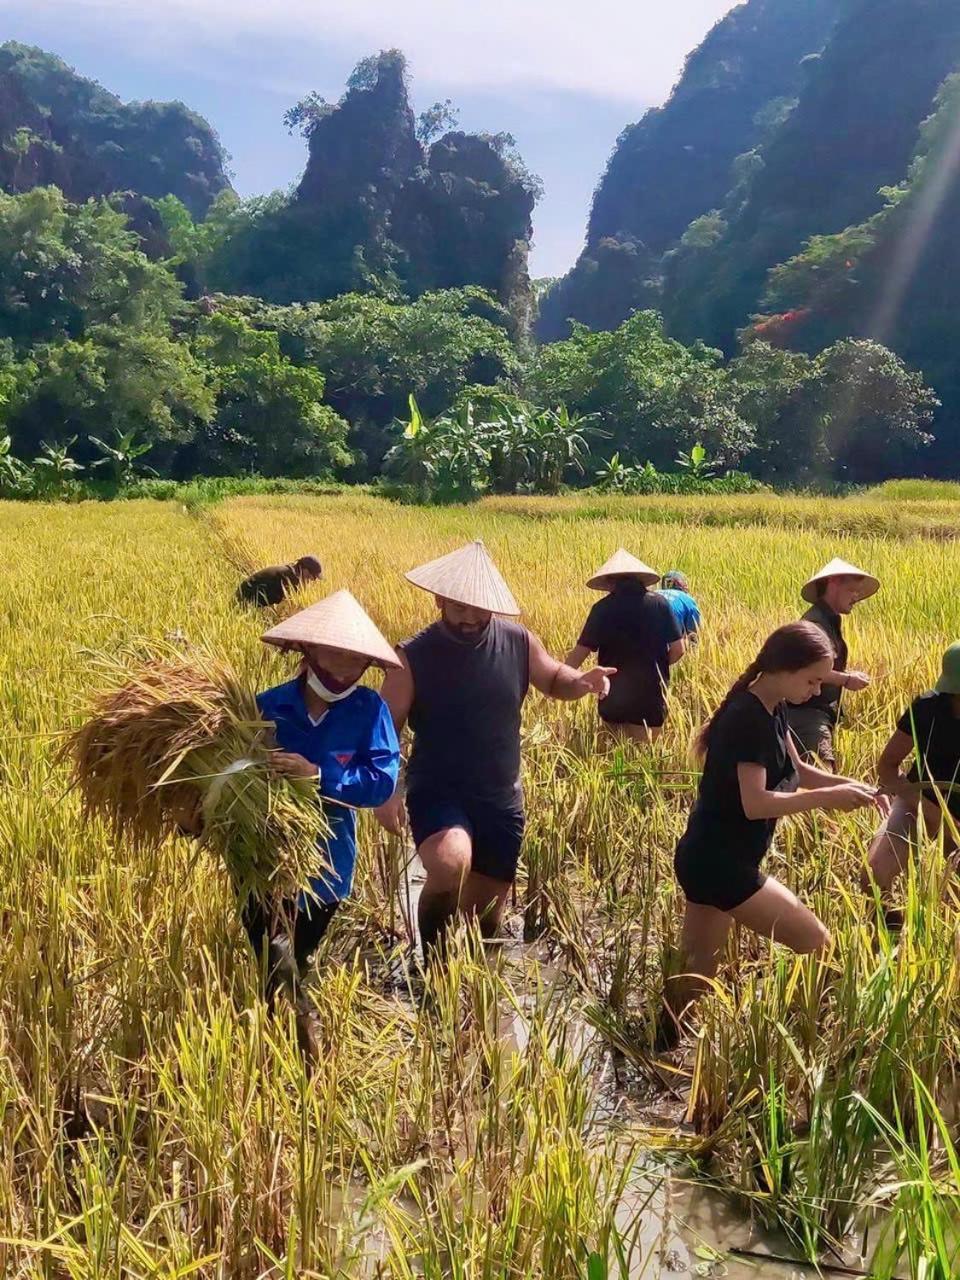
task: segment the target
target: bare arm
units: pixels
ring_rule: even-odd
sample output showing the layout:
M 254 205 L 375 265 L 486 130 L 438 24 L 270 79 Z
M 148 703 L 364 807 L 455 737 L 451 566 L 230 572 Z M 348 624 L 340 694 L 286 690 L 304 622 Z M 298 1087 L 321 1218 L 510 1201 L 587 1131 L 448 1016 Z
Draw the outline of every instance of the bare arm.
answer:
M 842 688 L 846 686 L 847 673 L 835 670 L 822 677 L 822 683 L 833 686 L 838 686 Z
M 402 650 L 398 650 L 397 655 L 402 665 L 401 668 L 389 670 L 379 691 L 391 714 L 398 737 L 404 728 L 412 706 L 414 694 L 414 684 L 412 672 Z
M 901 766 L 914 749 L 914 741 L 910 735 L 898 729 L 892 735 L 880 756 L 877 772 L 880 785 L 883 791 L 891 795 L 913 797 L 921 794 L 922 790 L 919 785 L 908 781 L 901 771 Z
M 668 647 L 667 654 L 668 666 L 674 666 L 684 656 L 687 646 L 686 636 L 672 642 Z
M 397 654 L 402 666 L 388 672 L 381 687 L 381 695 L 388 707 L 399 739 L 409 716 L 415 692 L 413 675 L 403 651 L 398 649 Z M 401 786 L 398 784 L 391 797 L 373 811 L 378 821 L 389 833 L 400 836 L 403 832 L 406 817 Z
M 529 645 L 529 677 L 532 685 L 547 696 L 564 701 L 575 701 L 591 693 L 602 699 L 609 693 L 609 677 L 616 673 L 616 669 L 596 667 L 582 674 L 569 665 L 559 662 L 548 654 L 539 638 L 532 633 L 528 633 Z
M 567 655 L 565 660 L 565 664 L 574 670 L 579 670 L 590 655 L 592 650 L 581 644 L 576 644 Z
M 741 761 L 738 765 L 738 779 L 744 815 L 750 820 L 767 820 L 814 810 L 848 811 L 874 804 L 876 800 L 874 789 L 860 783 L 846 783 L 833 787 L 787 793 L 768 790 L 765 766 Z
M 865 673 L 857 671 L 840 671 L 834 670 L 823 678 L 822 683 L 838 687 L 853 692 L 861 690 L 869 686 L 871 678 Z

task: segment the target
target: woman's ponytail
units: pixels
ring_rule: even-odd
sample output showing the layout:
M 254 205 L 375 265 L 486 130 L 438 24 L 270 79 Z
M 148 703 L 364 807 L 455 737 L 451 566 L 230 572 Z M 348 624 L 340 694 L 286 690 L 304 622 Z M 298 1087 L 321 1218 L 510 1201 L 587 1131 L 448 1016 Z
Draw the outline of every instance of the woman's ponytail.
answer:
M 794 622 L 779 628 L 768 637 L 757 656 L 731 687 L 725 697 L 696 737 L 694 750 L 702 758 L 709 748 L 711 733 L 718 718 L 734 696 L 750 687 L 761 674 L 798 671 L 835 656 L 831 642 L 821 628 L 810 622 Z

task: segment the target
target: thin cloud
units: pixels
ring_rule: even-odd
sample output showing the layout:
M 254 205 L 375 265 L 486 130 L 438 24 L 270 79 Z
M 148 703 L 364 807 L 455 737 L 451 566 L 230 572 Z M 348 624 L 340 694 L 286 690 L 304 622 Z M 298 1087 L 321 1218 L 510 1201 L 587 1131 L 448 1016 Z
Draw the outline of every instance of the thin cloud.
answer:
M 32 12 L 57 13 L 67 25 L 100 25 L 113 41 L 124 31 L 190 58 L 190 42 L 201 41 L 212 56 L 252 37 L 289 42 L 295 50 L 290 85 L 302 83 L 302 65 L 311 48 L 353 56 L 358 48 L 371 52 L 393 46 L 404 49 L 417 79 L 440 85 L 493 91 L 524 83 L 528 88 L 578 92 L 641 106 L 663 101 L 678 76 L 685 54 L 697 45 L 710 25 L 732 7 L 731 0 L 685 0 L 667 7 L 655 0 L 543 0 L 326 0 L 273 0 L 156 0 L 149 6 L 125 0 L 31 0 Z M 267 74 L 274 87 L 284 80 L 273 66 Z

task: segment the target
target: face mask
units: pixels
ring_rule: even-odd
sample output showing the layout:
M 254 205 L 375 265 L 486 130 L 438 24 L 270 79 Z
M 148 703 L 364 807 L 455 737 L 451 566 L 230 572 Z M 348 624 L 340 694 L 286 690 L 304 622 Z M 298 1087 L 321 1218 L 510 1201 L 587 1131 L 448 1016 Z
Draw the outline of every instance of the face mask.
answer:
M 341 691 L 333 691 L 324 684 L 313 669 L 308 666 L 306 670 L 306 676 L 309 687 L 321 698 L 326 702 L 331 703 L 337 702 L 346 698 L 357 688 L 359 681 L 354 682 Z

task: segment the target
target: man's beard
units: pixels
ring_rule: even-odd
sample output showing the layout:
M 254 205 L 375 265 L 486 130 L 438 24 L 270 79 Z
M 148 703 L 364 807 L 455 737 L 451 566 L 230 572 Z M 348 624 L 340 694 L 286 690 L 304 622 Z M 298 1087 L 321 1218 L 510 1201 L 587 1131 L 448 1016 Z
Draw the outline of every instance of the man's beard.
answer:
M 442 620 L 445 627 L 453 638 L 464 645 L 475 646 L 482 641 L 490 626 L 490 620 L 479 626 L 464 626 L 452 624 L 444 615 Z

